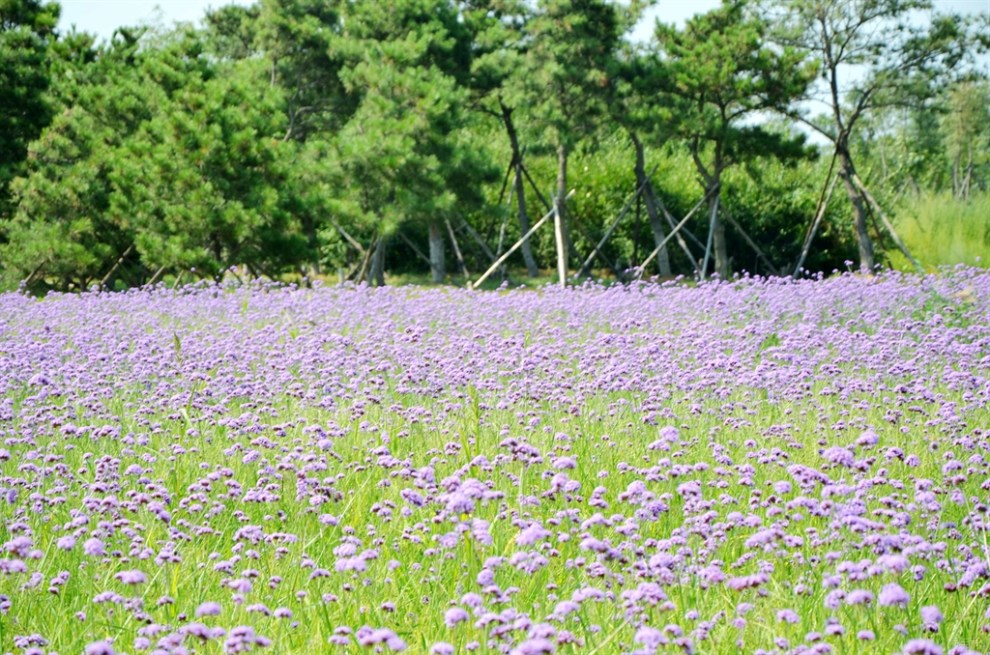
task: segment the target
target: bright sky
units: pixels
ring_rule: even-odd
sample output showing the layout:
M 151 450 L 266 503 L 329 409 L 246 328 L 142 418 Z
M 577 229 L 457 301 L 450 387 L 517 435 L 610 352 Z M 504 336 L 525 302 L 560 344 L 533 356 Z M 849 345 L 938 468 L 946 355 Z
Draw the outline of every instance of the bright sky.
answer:
M 252 4 L 252 0 L 60 0 L 62 15 L 60 26 L 65 30 L 74 24 L 78 30 L 93 33 L 103 39 L 109 39 L 117 27 L 147 24 L 169 27 L 176 22 L 195 22 L 203 18 L 207 9 L 233 4 L 247 5 Z M 654 17 L 669 23 L 681 23 L 687 18 L 697 13 L 707 11 L 719 5 L 721 0 L 660 0 L 636 31 L 635 38 L 645 40 L 651 34 Z M 956 11 L 964 13 L 990 13 L 990 0 L 935 0 L 936 7 L 944 11 Z
M 203 18 L 208 8 L 216 8 L 231 4 L 248 5 L 252 4 L 251 0 L 60 0 L 62 12 L 60 27 L 67 29 L 74 24 L 78 30 L 96 34 L 98 38 L 109 39 L 117 27 L 150 24 L 169 27 L 176 22 L 195 22 Z M 695 13 L 707 11 L 719 5 L 719 0 L 661 0 L 658 6 L 650 11 L 650 15 L 637 31 L 637 37 L 646 39 L 652 31 L 653 18 L 658 17 L 665 22 L 679 23 Z M 964 0 L 987 4 L 990 0 Z

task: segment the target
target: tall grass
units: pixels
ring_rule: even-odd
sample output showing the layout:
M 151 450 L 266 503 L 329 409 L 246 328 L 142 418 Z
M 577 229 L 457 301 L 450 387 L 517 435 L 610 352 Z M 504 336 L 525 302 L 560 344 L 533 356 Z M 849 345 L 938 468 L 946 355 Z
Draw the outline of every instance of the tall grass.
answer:
M 983 267 L 990 266 L 990 192 L 983 191 L 964 201 L 954 198 L 951 193 L 928 194 L 912 197 L 900 202 L 896 210 L 895 225 L 907 248 L 926 268 L 934 269 L 940 266 L 962 264 Z M 890 254 L 893 267 L 902 270 L 911 270 L 911 265 L 899 251 L 892 250 Z

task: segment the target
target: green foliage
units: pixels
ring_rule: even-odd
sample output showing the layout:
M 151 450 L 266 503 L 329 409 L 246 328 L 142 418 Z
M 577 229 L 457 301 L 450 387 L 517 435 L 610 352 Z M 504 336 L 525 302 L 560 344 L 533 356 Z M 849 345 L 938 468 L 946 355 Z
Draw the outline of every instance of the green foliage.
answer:
M 532 127 L 543 135 L 544 142 L 569 149 L 574 147 L 579 139 L 595 132 L 601 119 L 605 115 L 610 63 L 621 36 L 619 18 L 614 6 L 600 0 L 540 0 L 534 17 L 526 26 L 531 43 L 519 73 L 513 80 L 522 97 L 526 97 Z
M 362 3 L 351 5 L 345 19 L 347 27 L 333 43 L 345 62 L 340 75 L 347 92 L 355 98 L 356 110 L 337 136 L 336 144 L 341 180 L 360 180 L 362 184 L 349 187 L 333 205 L 336 213 L 362 229 L 387 236 L 405 223 L 452 215 L 461 202 L 479 202 L 478 186 L 494 173 L 483 154 L 465 138 L 467 90 L 457 83 L 470 73 L 470 60 L 463 30 L 453 5 L 410 0 L 389 5 Z
M 813 78 L 816 69 L 805 54 L 788 47 L 774 48 L 765 42 L 766 23 L 757 17 L 745 15 L 745 2 L 732 1 L 717 9 L 689 20 L 683 32 L 669 25 L 658 24 L 656 32 L 660 64 L 669 69 L 668 87 L 664 90 L 675 108 L 670 118 L 672 132 L 687 140 L 704 190 L 708 197 L 711 216 L 709 242 L 706 246 L 705 262 L 713 245 L 716 271 L 724 278 L 730 277 L 731 269 L 727 243 L 718 210 L 722 188 L 722 172 L 734 164 L 760 157 L 775 157 L 782 160 L 795 160 L 805 155 L 803 135 L 745 123 L 754 113 L 777 107 L 786 107 L 802 96 Z
M 13 178 L 21 173 L 29 144 L 51 119 L 51 104 L 47 98 L 51 79 L 50 66 L 50 50 L 54 41 L 54 31 L 60 11 L 58 4 L 35 0 L 0 0 L 0 63 L 0 128 L 0 220 L 10 212 L 8 186 Z
M 712 149 L 710 166 L 701 166 L 700 173 L 705 177 L 718 175 L 722 169 L 734 163 L 765 155 L 791 159 L 803 157 L 802 140 L 798 134 L 769 130 L 759 125 L 743 124 L 746 118 L 758 112 L 789 105 L 803 94 L 814 76 L 815 68 L 806 55 L 789 48 L 782 50 L 768 46 L 764 37 L 766 26 L 761 20 L 744 16 L 744 2 L 736 1 L 690 20 L 683 32 L 669 25 L 658 24 L 656 34 L 660 57 L 659 65 L 667 66 L 670 77 L 667 88 L 660 89 L 676 108 L 670 119 L 677 134 L 689 140 L 696 155 L 709 143 Z
M 654 196 L 679 220 L 711 190 L 709 209 L 718 208 L 713 239 L 718 266 L 762 272 L 770 270 L 733 225 L 739 224 L 780 271 L 789 272 L 818 205 L 830 157 L 808 153 L 792 121 L 803 121 L 844 149 L 844 171 L 861 176 L 900 228 L 911 232 L 903 199 L 946 193 L 964 201 L 990 188 L 990 88 L 968 62 L 986 43 L 972 22 L 935 15 L 927 25 L 899 19 L 931 2 L 802 0 L 755 4 L 733 0 L 679 28 L 660 24 L 650 44 L 624 40 L 649 3 L 596 0 L 403 0 L 386 4 L 369 0 L 266 0 L 209 11 L 202 28 L 163 32 L 124 28 L 99 48 L 91 35 L 56 31 L 58 5 L 28 0 L 0 0 L 0 284 L 10 289 L 25 281 L 32 290 L 130 286 L 187 276 L 221 277 L 235 265 L 255 275 L 296 277 L 342 269 L 354 279 L 368 273 L 368 256 L 377 240 L 389 241 L 389 271 L 417 274 L 429 229 L 431 251 L 453 250 L 445 226 L 449 222 L 470 270 L 483 270 L 570 189 L 576 190 L 563 215 L 569 254 L 584 260 L 650 171 Z M 858 208 L 832 200 L 804 267 L 814 270 L 842 269 L 857 235 L 889 245 L 865 202 L 861 233 L 850 230 Z M 819 66 L 826 78 L 833 72 L 814 25 L 848 44 L 831 63 L 864 65 L 866 74 L 834 96 L 839 123 L 809 118 L 793 108 Z M 634 204 L 604 246 L 595 270 L 618 270 L 639 264 L 667 229 Z M 543 227 L 509 264 L 525 263 L 530 277 L 549 267 L 558 252 L 552 228 Z M 685 226 L 692 257 L 705 251 L 710 217 L 703 209 Z M 694 272 L 696 265 L 671 243 L 671 274 Z M 788 116 L 791 123 L 773 122 L 771 112 Z
M 262 62 L 249 60 L 220 69 L 204 53 L 202 42 L 194 35 L 177 34 L 166 47 L 141 52 L 133 39 L 118 40 L 101 57 L 75 92 L 72 106 L 61 113 L 32 148 L 30 174 L 15 185 L 20 208 L 7 227 L 12 244 L 3 250 L 9 276 L 47 279 L 60 288 L 85 286 L 100 279 L 121 253 L 136 252 L 141 264 L 131 272 L 140 279 L 153 270 L 198 270 L 200 274 L 217 275 L 228 266 L 241 263 L 258 272 L 275 271 L 300 259 L 303 245 L 297 225 L 280 200 L 279 190 L 287 177 L 292 145 L 281 141 L 285 128 L 280 94 L 257 83 L 264 73 Z
M 792 0 L 773 2 L 761 2 L 759 14 L 775 26 L 774 40 L 781 47 L 791 47 L 819 59 L 822 67 L 822 80 L 810 97 L 823 102 L 828 109 L 828 116 L 812 118 L 792 110 L 787 114 L 800 120 L 833 143 L 838 157 L 838 172 L 853 210 L 853 221 L 859 248 L 860 269 L 867 271 L 874 269 L 873 239 L 868 228 L 876 209 L 869 201 L 869 194 L 858 174 L 852 147 L 871 114 L 896 107 L 915 106 L 926 107 L 952 80 L 971 74 L 972 67 L 967 65 L 978 52 L 986 50 L 987 40 L 975 22 L 957 15 L 937 13 L 932 0 Z M 932 155 L 934 143 L 930 141 L 917 150 Z M 848 75 L 848 67 L 860 67 L 861 75 Z M 933 122 L 927 114 L 919 123 Z M 912 164 L 909 168 L 917 172 L 919 166 Z
M 294 149 L 281 139 L 285 124 L 279 94 L 254 83 L 263 71 L 263 62 L 245 61 L 218 77 L 195 76 L 128 140 L 109 179 L 114 188 L 109 214 L 119 217 L 120 223 L 134 233 L 137 249 L 147 266 L 182 270 L 195 269 L 214 276 L 230 265 L 243 264 L 257 272 L 275 271 L 302 258 L 305 245 L 297 223 L 282 205 L 279 192 L 288 174 L 286 158 L 281 151 Z
M 305 140 L 309 135 L 339 128 L 348 114 L 345 110 L 342 85 L 339 77 L 341 61 L 333 46 L 335 37 L 340 29 L 338 3 L 309 0 L 262 0 L 256 28 L 256 45 L 262 51 L 270 66 L 270 83 L 285 90 L 287 122 L 286 135 L 297 140 Z
M 928 268 L 933 270 L 941 266 L 961 264 L 983 267 L 990 267 L 990 193 L 981 191 L 964 200 L 954 197 L 952 193 L 947 191 L 939 193 L 929 193 L 919 196 L 911 196 L 898 203 L 896 228 L 912 254 Z M 898 253 L 891 253 L 892 266 L 907 271 L 911 265 Z

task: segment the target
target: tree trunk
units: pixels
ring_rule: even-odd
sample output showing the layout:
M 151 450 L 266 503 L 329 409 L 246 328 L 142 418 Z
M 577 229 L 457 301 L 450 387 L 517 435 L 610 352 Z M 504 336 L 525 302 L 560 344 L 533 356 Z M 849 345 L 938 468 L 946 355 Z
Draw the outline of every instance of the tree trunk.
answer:
M 974 168 L 973 157 L 973 145 L 971 140 L 967 145 L 967 164 L 961 187 L 961 192 L 960 199 L 967 200 L 969 199 L 972 182 L 972 177 Z
M 371 256 L 370 267 L 368 277 L 371 284 L 375 286 L 385 286 L 384 276 L 385 256 L 385 237 L 377 239 L 374 250 Z
M 319 240 L 315 223 L 310 217 L 304 216 L 302 219 L 303 232 L 306 238 L 311 269 L 316 275 L 320 275 L 320 255 Z
M 630 132 L 630 136 L 635 148 L 635 167 L 636 187 L 642 190 L 642 194 L 646 207 L 656 247 L 664 243 L 666 236 L 659 213 L 657 199 L 651 184 L 647 177 L 645 166 L 645 157 L 643 145 L 635 133 Z M 659 251 L 657 257 L 658 272 L 661 277 L 672 277 L 670 265 L 669 253 L 665 245 Z
M 429 235 L 429 257 L 432 282 L 438 284 L 443 283 L 446 274 L 443 237 L 440 225 L 437 220 L 431 220 L 428 227 Z
M 724 223 L 719 215 L 718 209 L 721 194 L 720 189 L 714 192 L 709 201 L 709 208 L 712 213 L 711 218 L 711 228 L 713 235 L 712 239 L 715 264 L 715 271 L 722 280 L 726 280 L 730 278 L 731 274 L 731 269 L 728 257 Z
M 466 278 L 470 276 L 466 263 L 458 242 L 454 229 L 450 221 L 445 218 L 445 223 L 457 263 L 459 272 Z
M 839 176 L 842 180 L 853 208 L 854 220 L 854 225 L 859 251 L 859 269 L 863 272 L 873 272 L 875 264 L 873 244 L 868 231 L 868 211 L 865 198 L 861 194 L 854 181 L 855 171 L 851 156 L 845 144 L 838 144 L 837 148 L 839 160 Z
M 569 248 L 569 239 L 567 219 L 568 215 L 566 207 L 567 195 L 567 170 L 568 152 L 565 145 L 561 144 L 557 147 L 558 163 L 556 186 L 556 195 L 554 207 L 556 213 L 555 224 L 559 233 L 557 240 L 558 273 L 563 272 L 564 278 L 566 276 Z
M 521 234 L 525 235 L 530 230 L 530 222 L 527 211 L 524 186 L 522 153 L 517 134 L 512 117 L 512 110 L 502 103 L 501 108 L 503 122 L 509 138 L 512 152 L 514 176 L 514 188 L 517 200 L 517 213 Z M 539 273 L 528 238 L 521 247 L 522 255 L 529 277 L 536 277 Z
M 563 227 L 562 213 L 558 198 L 555 195 L 553 210 L 555 239 L 557 254 L 557 268 L 560 287 L 566 287 L 567 281 L 567 267 L 566 244 Z

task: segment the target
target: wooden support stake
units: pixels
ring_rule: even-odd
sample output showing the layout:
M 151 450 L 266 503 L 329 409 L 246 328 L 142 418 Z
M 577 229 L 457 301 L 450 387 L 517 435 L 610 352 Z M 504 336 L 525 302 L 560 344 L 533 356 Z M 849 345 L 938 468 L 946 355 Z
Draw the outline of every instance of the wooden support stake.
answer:
M 150 286 L 156 283 L 161 276 L 166 270 L 166 266 L 162 265 L 153 275 L 147 284 Z
M 717 197 L 715 203 L 713 203 L 710 214 L 709 230 L 707 240 L 703 262 L 701 269 L 701 279 L 707 278 L 707 268 L 710 258 L 713 244 L 715 223 L 717 219 L 718 206 L 719 204 Z
M 527 169 L 524 165 L 520 165 L 523 174 L 540 201 L 548 211 L 552 211 L 551 203 L 545 198 L 531 177 Z
M 684 238 L 679 234 L 677 238 L 678 243 L 685 254 L 692 263 L 696 271 L 700 270 L 698 265 L 693 256 Z M 657 197 L 661 209 L 664 216 L 671 228 L 675 226 L 677 221 L 670 213 L 663 202 Z M 693 242 L 702 249 L 706 245 L 699 240 L 691 231 L 685 228 L 682 232 Z
M 566 288 L 567 282 L 567 255 L 563 229 L 563 223 L 558 200 L 555 194 L 553 201 L 554 229 L 557 257 L 557 268 L 559 283 L 562 288 Z
M 497 256 L 490 248 L 479 233 L 466 220 L 462 220 L 462 226 L 475 241 L 491 261 L 496 261 Z
M 334 219 L 330 219 L 331 223 L 345 239 L 349 244 L 357 250 L 359 254 L 364 255 L 365 253 L 363 246 L 354 238 Z
M 643 182 L 639 185 L 621 209 L 618 215 L 613 221 L 607 229 L 605 233 L 584 262 L 577 276 L 582 277 L 588 274 L 590 266 L 594 258 L 610 237 L 622 219 L 635 202 L 641 195 L 648 181 L 649 175 Z M 656 165 L 650 175 L 658 169 Z
M 651 253 L 638 268 L 636 279 L 641 279 L 643 273 L 665 245 L 678 234 L 681 229 L 695 213 L 707 200 L 714 189 L 714 186 L 706 194 L 671 231 L 665 238 Z
M 506 189 L 508 185 L 508 181 L 510 174 L 516 163 L 514 157 L 508 167 L 504 177 L 502 186 L 500 191 L 498 204 L 500 205 L 503 201 Z
M 365 280 L 372 256 L 377 246 L 378 238 L 377 238 L 372 241 L 356 271 L 355 282 L 359 283 Z
M 455 254 L 459 268 L 462 274 L 467 278 L 470 274 L 467 268 L 452 226 L 449 220 L 445 219 L 446 226 Z
M 756 254 L 758 258 L 762 259 L 772 274 L 776 276 L 780 275 L 779 271 L 759 247 L 755 241 L 749 237 L 740 224 L 732 218 L 730 214 L 723 209 L 723 215 L 732 227 L 742 236 L 744 240 Z
M 892 238 L 895 244 L 899 249 L 918 271 L 924 273 L 924 268 L 910 253 L 876 200 L 870 193 L 855 172 L 852 176 L 853 181 L 856 185 L 880 218 L 884 226 Z
M 518 241 L 514 244 L 491 265 L 479 279 L 470 284 L 470 288 L 476 289 L 514 252 L 538 229 L 554 215 L 554 211 L 551 210 L 532 226 L 528 232 Z M 574 194 L 573 190 L 566 195 L 568 199 Z
M 422 252 L 405 234 L 401 232 L 397 232 L 401 240 L 412 249 L 417 256 L 425 262 L 432 267 L 432 263 L 429 257 Z
M 811 245 L 826 211 L 829 202 L 837 182 L 839 176 L 833 176 L 829 182 L 827 192 L 819 206 L 811 226 L 802 245 L 802 249 L 799 257 L 793 269 L 791 277 L 797 277 L 801 270 L 808 254 L 809 254 Z
M 134 249 L 134 245 L 131 244 L 117 260 L 106 275 L 101 280 L 99 284 L 100 288 L 104 287 L 126 258 Z
M 30 284 L 42 269 L 47 262 L 47 260 L 41 262 L 23 281 L 22 285 L 26 287 Z
M 836 183 L 837 177 L 833 178 L 833 173 L 838 154 L 837 147 L 833 152 L 828 170 L 818 200 L 814 217 L 810 226 L 802 243 L 802 250 L 791 277 L 796 277 L 802 267 L 820 223 L 823 218 L 828 202 L 830 199 Z

